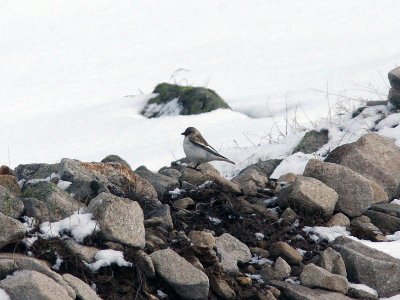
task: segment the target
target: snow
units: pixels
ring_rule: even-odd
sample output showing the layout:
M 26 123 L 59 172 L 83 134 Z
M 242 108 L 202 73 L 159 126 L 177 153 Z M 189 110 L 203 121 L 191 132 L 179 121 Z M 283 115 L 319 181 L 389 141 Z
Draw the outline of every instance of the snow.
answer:
M 133 168 L 144 164 L 153 171 L 183 156 L 181 131 L 189 126 L 198 127 L 210 144 L 223 154 L 240 163 L 234 168 L 220 163 L 215 165 L 228 177 L 244 167 L 261 159 L 284 157 L 291 150 L 287 143 L 279 144 L 281 151 L 276 151 L 276 145 L 284 136 L 296 131 L 296 123 L 314 124 L 319 118 L 328 118 L 338 101 L 357 102 L 358 98 L 383 100 L 388 91 L 386 73 L 400 63 L 397 51 L 400 41 L 393 38 L 398 33 L 397 14 L 400 2 L 364 0 L 326 2 L 316 1 L 256 1 L 251 2 L 219 0 L 207 2 L 175 0 L 166 2 L 153 0 L 77 2 L 44 0 L 39 3 L 11 1 L 3 3 L 0 12 L 0 33 L 2 40 L 0 47 L 0 105 L 4 117 L 0 132 L 2 143 L 0 150 L 0 163 L 15 166 L 21 163 L 45 162 L 54 163 L 65 157 L 97 162 L 109 154 L 116 154 L 127 160 Z M 147 119 L 139 114 L 155 86 L 163 81 L 212 88 L 226 100 L 234 111 L 222 110 L 196 116 L 167 116 L 155 119 Z M 387 136 L 397 135 L 386 126 L 381 133 Z M 175 109 L 167 108 L 170 115 Z
M 2 289 L 0 289 L 0 300 L 11 300 L 11 299 L 7 293 Z
M 158 114 L 159 117 L 168 116 L 175 116 L 179 115 L 182 110 L 182 106 L 178 103 L 179 98 L 175 98 L 170 101 L 166 103 L 160 104 L 153 103 L 148 105 L 145 109 L 143 113 L 145 117 L 151 117 L 154 115 Z
M 123 256 L 123 252 L 109 249 L 105 250 L 102 250 L 98 251 L 95 255 L 95 262 L 90 264 L 86 263 L 85 263 L 93 272 L 97 271 L 102 267 L 109 266 L 114 263 L 118 265 L 119 266 L 131 267 L 132 263 L 126 261 Z
M 256 234 L 255 232 L 256 239 L 260 241 L 260 240 L 264 239 L 265 236 L 263 236 L 265 235 L 259 232 L 257 232 Z
M 63 263 L 63 259 L 56 253 L 55 253 L 57 257 L 56 260 L 55 264 L 52 267 L 52 269 L 59 271 L 60 268 L 62 263 Z
M 389 203 L 394 204 L 400 205 L 400 199 L 395 199 Z
M 358 290 L 362 290 L 368 293 L 377 297 L 378 295 L 377 291 L 364 284 L 349 283 L 349 287 Z
M 280 176 L 290 173 L 293 173 L 298 175 L 302 175 L 304 171 L 305 167 L 307 163 L 310 159 L 315 158 L 315 155 L 311 154 L 306 154 L 299 152 L 298 152 L 284 159 L 281 163 L 274 171 L 270 178 L 275 179 L 279 179 Z
M 65 234 L 70 234 L 78 242 L 83 242 L 84 238 L 99 230 L 99 225 L 96 220 L 92 220 L 92 214 L 90 213 L 83 214 L 76 212 L 73 215 L 57 222 L 45 222 L 40 225 L 41 237 L 46 239 L 58 237 L 61 237 Z
M 331 242 L 338 237 L 343 235 L 347 236 L 351 234 L 346 230 L 346 228 L 341 226 L 325 227 L 320 226 L 312 227 L 305 226 L 303 229 L 304 231 L 312 236 L 314 235 L 320 239 L 325 240 L 329 242 Z
M 65 190 L 72 184 L 72 182 L 66 181 L 64 181 L 60 179 L 60 175 L 55 173 L 52 173 L 51 175 L 45 178 L 31 179 L 27 181 L 23 180 L 25 179 L 20 180 L 20 187 L 22 187 L 24 183 L 30 184 L 28 183 L 35 184 L 39 182 L 44 182 L 49 181 L 54 178 L 58 178 L 59 179 L 57 183 L 57 185 L 60 189 Z

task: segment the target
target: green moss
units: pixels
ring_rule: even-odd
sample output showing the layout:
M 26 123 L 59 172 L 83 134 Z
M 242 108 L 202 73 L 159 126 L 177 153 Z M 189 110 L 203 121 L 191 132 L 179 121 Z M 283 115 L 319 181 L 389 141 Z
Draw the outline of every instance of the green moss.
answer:
M 45 182 L 40 182 L 36 184 L 33 186 L 29 186 L 24 189 L 21 195 L 25 198 L 35 198 L 39 200 L 43 200 L 47 198 L 49 194 L 51 194 L 56 189 L 56 185 L 52 182 L 48 181 L 43 181 Z
M 148 104 L 165 104 L 174 99 L 178 98 L 178 102 L 182 108 L 181 115 L 187 115 L 198 114 L 211 111 L 220 108 L 230 109 L 229 105 L 213 90 L 201 87 L 182 86 L 166 83 L 162 83 L 157 85 L 153 92 L 158 94 L 158 96 L 148 101 Z M 142 114 L 146 111 L 146 107 L 142 112 Z M 149 117 L 157 117 L 157 113 L 155 115 Z

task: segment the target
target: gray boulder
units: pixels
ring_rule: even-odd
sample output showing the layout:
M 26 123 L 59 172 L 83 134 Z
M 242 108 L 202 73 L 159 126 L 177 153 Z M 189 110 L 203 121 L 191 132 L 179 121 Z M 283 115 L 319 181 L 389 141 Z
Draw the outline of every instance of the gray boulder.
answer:
M 335 226 L 339 226 L 346 227 L 350 226 L 350 220 L 347 216 L 342 213 L 336 213 L 331 217 L 327 223 L 327 226 L 331 227 Z
M 202 272 L 172 250 L 170 249 L 155 251 L 150 256 L 154 265 L 157 274 L 166 282 L 184 299 L 207 299 L 209 290 L 209 280 L 206 274 Z
M 283 278 L 288 278 L 291 272 L 291 268 L 290 266 L 283 258 L 279 257 L 278 258 L 275 262 L 274 266 L 274 270 Z
M 19 185 L 15 176 L 11 175 L 0 175 L 0 186 L 4 187 L 5 188 L 14 196 L 19 196 L 21 192 L 20 186 Z
M 331 246 L 340 253 L 345 263 L 348 277 L 351 282 L 358 282 L 366 285 L 376 290 L 380 297 L 390 297 L 400 293 L 400 260 L 397 259 L 387 254 L 364 245 L 347 237 L 342 236 L 335 239 Z
M 178 179 L 172 178 L 161 174 L 155 173 L 152 172 L 145 167 L 141 166 L 134 171 L 135 173 L 146 180 L 153 186 L 157 193 L 159 198 L 161 199 L 167 192 L 173 190 L 178 187 L 179 187 L 179 184 Z
M 387 214 L 395 217 L 400 218 L 400 205 L 392 203 L 376 203 L 378 204 L 374 204 L 371 206 L 371 210 Z
M 349 300 L 353 299 L 342 294 L 337 292 L 333 292 L 321 289 L 316 288 L 312 289 L 301 285 L 288 283 L 289 282 L 277 281 L 272 281 L 268 284 L 278 288 L 282 293 L 285 298 L 289 300 Z
M 225 233 L 218 237 L 215 238 L 217 252 L 220 258 L 223 269 L 227 272 L 236 273 L 240 272 L 237 263 L 245 263 L 252 259 L 251 253 L 247 245 L 246 245 L 228 233 Z
M 74 291 L 75 291 L 76 295 L 79 299 L 86 300 L 101 300 L 101 299 L 91 287 L 80 279 L 72 275 L 67 273 L 67 274 L 62 275 L 63 279 L 67 282 L 69 286 L 71 286 Z
M 395 145 L 393 140 L 374 133 L 364 135 L 354 143 L 346 144 L 336 148 L 331 152 L 325 161 L 339 164 L 347 167 L 380 185 L 391 199 L 400 193 L 400 148 Z
M 238 175 L 233 178 L 232 181 L 233 182 L 238 184 L 240 188 L 243 193 L 249 195 L 253 195 L 253 196 L 257 195 L 257 191 L 260 189 L 266 188 L 266 186 L 268 182 L 268 178 L 264 175 L 253 169 L 249 169 L 247 170 L 242 172 Z
M 7 216 L 0 212 L 0 249 L 9 244 L 14 243 L 20 240 L 24 237 L 26 230 L 22 223 L 19 221 Z
M 337 208 L 342 212 L 351 217 L 362 215 L 372 203 L 374 198 L 374 191 L 369 180 L 349 168 L 337 164 L 324 162 L 316 159 L 311 159 L 307 164 L 303 175 L 315 178 L 321 181 L 331 188 L 335 190 L 339 196 L 337 204 Z
M 230 108 L 226 102 L 214 91 L 206 88 L 200 87 L 182 86 L 174 84 L 162 83 L 157 85 L 153 92 L 154 93 L 158 94 L 158 96 L 149 100 L 141 113 L 148 118 L 158 117 L 171 114 L 170 106 L 179 107 L 179 111 L 178 114 L 183 115 L 193 115 L 211 111 L 220 108 Z M 172 113 L 176 115 L 176 110 Z
M 332 215 L 336 204 L 338 200 L 338 195 L 333 189 L 316 179 L 310 177 L 298 176 L 293 184 L 282 190 L 278 198 L 278 204 L 281 208 L 285 208 L 288 206 L 298 213 L 302 214 L 307 216 L 311 214 L 319 214 L 326 218 Z
M 328 248 L 321 252 L 320 255 L 317 265 L 322 268 L 333 274 L 336 274 L 345 277 L 347 277 L 346 267 L 344 262 L 343 259 L 340 254 L 330 247 L 328 247 Z
M 182 174 L 181 172 L 173 168 L 167 167 L 160 169 L 158 173 L 162 175 L 166 176 L 179 180 Z
M 48 210 L 47 205 L 45 202 L 37 200 L 38 199 L 32 198 L 23 198 L 22 203 L 23 201 L 24 209 L 24 214 L 29 217 L 32 217 L 41 222 L 39 223 L 56 221 L 61 219 L 59 215 L 51 215 Z
M 14 218 L 18 218 L 22 213 L 24 208 L 23 202 L 18 198 L 13 195 L 10 191 L 2 186 L 0 186 L 0 212 L 7 216 Z
M 54 173 L 58 174 L 60 166 L 59 163 L 53 164 L 37 163 L 39 164 L 32 164 L 18 165 L 15 169 L 16 176 L 18 180 L 25 179 L 25 180 L 36 179 L 43 179 L 49 177 Z
M 329 138 L 329 134 L 328 130 L 324 129 L 320 131 L 312 130 L 307 132 L 304 136 L 300 142 L 295 148 L 292 153 L 303 152 L 301 153 L 309 154 L 317 151 L 318 150 L 328 142 Z
M 23 195 L 26 198 L 34 198 L 44 203 L 47 209 L 48 217 L 42 215 L 47 212 L 43 207 L 42 203 L 30 200 L 24 201 L 26 204 L 26 210 L 30 210 L 33 217 L 40 216 L 44 218 L 42 221 L 52 221 L 50 222 L 58 221 L 71 215 L 76 211 L 85 206 L 80 202 L 76 200 L 67 193 L 61 189 L 51 181 L 42 181 L 36 183 L 28 184 L 24 184 Z
M 55 299 L 64 300 L 69 300 L 76 299 L 69 296 L 66 289 L 62 286 L 50 278 L 46 276 L 41 273 L 34 271 L 16 271 L 13 275 L 8 277 L 0 282 L 0 288 L 6 291 L 9 296 L 13 299 L 32 299 L 51 300 Z
M 145 231 L 143 223 L 144 219 L 143 212 L 141 208 L 137 202 L 133 201 L 106 193 L 102 193 L 95 198 L 92 199 L 88 207 L 89 212 L 92 212 L 95 219 L 99 222 L 100 228 L 100 232 L 106 240 L 122 243 L 133 247 L 142 249 L 145 245 Z
M 82 245 L 78 243 L 73 239 L 69 239 L 65 241 L 65 245 L 67 249 L 76 255 L 80 257 L 85 261 L 89 263 L 93 263 L 95 261 L 95 257 L 96 253 L 100 250 L 98 248 Z
M 343 293 L 341 294 L 346 294 L 348 287 L 348 280 L 344 277 L 339 275 L 333 274 L 322 268 L 317 266 L 311 263 L 304 267 L 303 272 L 301 273 L 299 278 L 302 285 L 312 288 L 321 288 L 333 291 Z

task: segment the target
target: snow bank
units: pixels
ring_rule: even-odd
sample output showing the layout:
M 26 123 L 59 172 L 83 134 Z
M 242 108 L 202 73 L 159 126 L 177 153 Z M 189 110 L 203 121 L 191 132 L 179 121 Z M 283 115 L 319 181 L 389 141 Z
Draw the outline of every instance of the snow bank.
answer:
M 119 266 L 123 266 L 128 267 L 132 266 L 132 263 L 128 262 L 124 259 L 123 254 L 121 251 L 117 251 L 109 249 L 105 250 L 101 250 L 96 253 L 95 258 L 95 262 L 90 264 L 86 263 L 85 263 L 92 271 L 96 271 L 98 270 L 102 267 L 109 266 L 114 263 L 118 265 Z

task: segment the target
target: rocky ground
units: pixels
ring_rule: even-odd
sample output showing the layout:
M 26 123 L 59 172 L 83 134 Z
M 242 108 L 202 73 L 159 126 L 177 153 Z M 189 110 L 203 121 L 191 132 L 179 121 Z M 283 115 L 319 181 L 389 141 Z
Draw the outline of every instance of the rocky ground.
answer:
M 400 260 L 362 244 L 360 239 L 378 242 L 387 241 L 387 235 L 400 231 L 400 205 L 390 201 L 400 196 L 400 149 L 389 139 L 370 132 L 355 142 L 332 149 L 323 160 L 310 159 L 302 175 L 287 174 L 275 181 L 269 178 L 282 160 L 262 161 L 248 167 L 229 181 L 209 164 L 202 164 L 199 170 L 192 169 L 185 159 L 176 161 L 154 173 L 143 166 L 133 171 L 122 158 L 111 154 L 101 162 L 85 162 L 64 158 L 59 163 L 19 165 L 14 171 L 3 165 L 0 170 L 0 299 L 25 299 L 312 299 L 376 299 L 400 294 Z M 328 132 L 309 131 L 295 150 L 313 154 L 328 141 Z M 393 72 L 391 82 L 397 90 L 399 73 Z M 395 98 L 393 89 L 389 98 Z

